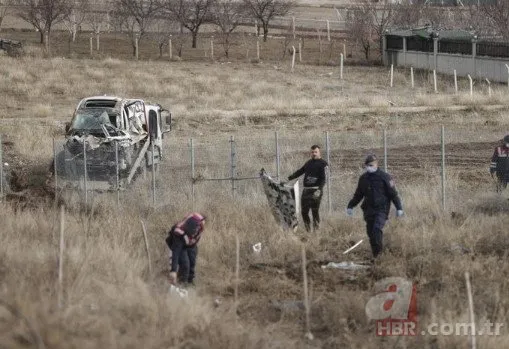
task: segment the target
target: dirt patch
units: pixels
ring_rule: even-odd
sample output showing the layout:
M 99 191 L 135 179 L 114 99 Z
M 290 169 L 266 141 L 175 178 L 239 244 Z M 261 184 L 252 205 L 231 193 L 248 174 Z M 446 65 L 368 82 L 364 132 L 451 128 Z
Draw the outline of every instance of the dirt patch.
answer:
M 8 202 L 12 203 L 15 208 L 38 207 L 41 203 L 45 203 L 54 198 L 54 189 L 50 187 L 48 181 L 49 167 L 39 163 L 35 163 L 28 160 L 15 151 L 15 144 L 7 138 L 2 141 L 3 157 L 4 169 L 5 197 Z

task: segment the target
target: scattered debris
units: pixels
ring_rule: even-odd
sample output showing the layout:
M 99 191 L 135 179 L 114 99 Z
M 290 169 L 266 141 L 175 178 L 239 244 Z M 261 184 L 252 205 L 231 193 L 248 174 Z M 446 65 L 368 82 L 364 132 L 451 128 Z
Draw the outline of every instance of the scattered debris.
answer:
M 170 284 L 169 293 L 171 294 L 175 294 L 181 297 L 182 298 L 187 298 L 188 296 L 188 292 L 186 289 L 175 287 L 177 286 L 171 285 Z
M 458 252 L 462 253 L 463 254 L 467 254 L 471 252 L 471 250 L 470 249 L 463 246 L 459 244 L 455 243 L 454 244 L 453 243 L 449 249 L 449 251 L 453 253 Z
M 262 249 L 262 245 L 261 242 L 259 242 L 257 243 L 252 246 L 253 252 L 258 253 L 260 253 Z
M 345 261 L 347 262 L 334 263 L 336 262 L 330 262 L 326 265 L 322 265 L 321 267 L 322 269 L 326 269 L 330 268 L 332 269 L 353 270 L 362 270 L 370 268 L 370 266 L 369 265 L 361 264 L 349 261 Z
M 16 57 L 22 56 L 24 52 L 23 49 L 23 45 L 21 42 L 7 39 L 4 39 L 0 38 L 0 50 L 4 50 L 9 56 Z
M 275 308 L 281 311 L 290 311 L 288 312 L 297 311 L 301 311 L 305 309 L 304 303 L 303 301 L 289 300 L 285 300 L 279 301 L 275 300 L 271 300 L 269 303 L 270 306 Z
M 363 242 L 363 239 L 362 239 L 355 244 L 349 248 L 345 251 L 344 250 L 343 254 L 346 254 L 350 252 L 357 247 Z

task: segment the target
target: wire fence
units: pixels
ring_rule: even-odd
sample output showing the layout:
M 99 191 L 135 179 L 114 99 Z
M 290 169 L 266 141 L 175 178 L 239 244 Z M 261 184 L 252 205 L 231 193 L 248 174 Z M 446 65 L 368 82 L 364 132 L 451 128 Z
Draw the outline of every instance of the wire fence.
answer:
M 167 136 L 161 155 L 162 161 L 158 165 L 153 156 L 158 152 L 149 150 L 134 172 L 134 147 L 114 141 L 106 150 L 89 142 L 69 146 L 70 139 L 58 139 L 54 141 L 53 182 L 57 200 L 89 205 L 99 204 L 107 196 L 110 204 L 121 208 L 132 204 L 142 208 L 167 207 L 213 207 L 225 202 L 233 202 L 245 205 L 259 205 L 267 202 L 259 176 L 262 167 L 271 176 L 283 180 L 303 165 L 309 156 L 309 147 L 314 144 L 321 146 L 323 158 L 329 163 L 329 172 L 321 209 L 331 213 L 343 210 L 355 187 L 358 177 L 363 172 L 363 158 L 373 152 L 379 157 L 380 167 L 389 172 L 398 184 L 404 198 L 409 186 L 422 185 L 444 210 L 460 205 L 463 195 L 473 189 L 468 185 L 491 185 L 488 168 L 494 147 L 498 146 L 502 136 L 494 129 L 471 128 L 459 130 L 442 128 L 432 132 L 423 132 L 419 130 L 368 130 L 361 132 L 308 131 L 300 134 L 282 131 L 250 135 L 238 134 L 219 138 L 201 137 L 186 139 Z M 0 146 L 0 197 L 2 201 L 9 190 L 8 169 Z

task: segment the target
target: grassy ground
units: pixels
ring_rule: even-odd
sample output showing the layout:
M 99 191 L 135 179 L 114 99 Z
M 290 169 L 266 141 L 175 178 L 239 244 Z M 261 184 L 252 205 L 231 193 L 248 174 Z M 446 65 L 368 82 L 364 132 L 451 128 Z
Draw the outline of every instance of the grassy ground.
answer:
M 477 323 L 507 321 L 509 308 L 507 295 L 508 201 L 494 194 L 487 170 L 492 149 L 505 130 L 508 109 L 486 110 L 481 107 L 506 102 L 505 90 L 496 88 L 492 97 L 479 89 L 474 99 L 464 94 L 454 95 L 446 78 L 440 78 L 441 94 L 435 95 L 426 74 L 418 74 L 416 92 L 408 89 L 408 72 L 397 71 L 394 88 L 389 90 L 387 69 L 347 67 L 344 81 L 339 80 L 337 67 L 299 66 L 292 75 L 287 62 L 276 64 L 165 62 L 133 62 L 114 59 L 90 60 L 25 58 L 18 60 L 0 57 L 0 88 L 5 101 L 0 107 L 0 130 L 10 157 L 17 156 L 33 185 L 42 185 L 32 178 L 41 176 L 52 155 L 52 137 L 62 133 L 62 124 L 81 97 L 103 93 L 142 97 L 172 108 L 176 122 L 174 131 L 166 141 L 167 159 L 157 178 L 157 208 L 150 207 L 149 181 L 140 180 L 132 189 L 121 194 L 121 209 L 117 209 L 115 197 L 91 194 L 89 208 L 69 204 L 65 213 L 64 308 L 56 307 L 59 234 L 59 213 L 52 203 L 37 203 L 24 210 L 10 204 L 0 205 L 0 300 L 14 306 L 39 333 L 47 348 L 289 348 L 466 348 L 468 336 L 424 336 L 393 338 L 375 336 L 374 323 L 367 320 L 363 307 L 373 294 L 373 283 L 386 276 L 406 277 L 418 285 L 419 331 L 431 323 L 468 322 L 464 271 L 471 272 Z M 199 251 L 197 287 L 187 302 L 168 295 L 165 231 L 192 207 L 188 139 L 195 138 L 197 173 L 207 178 L 229 175 L 229 135 L 236 135 L 239 174 L 250 176 L 263 167 L 275 173 L 274 133 L 277 129 L 281 141 L 281 175 L 288 175 L 306 159 L 306 149 L 313 143 L 324 144 L 324 130 L 331 133 L 331 214 L 324 198 L 322 230 L 312 235 L 283 233 L 275 226 L 258 181 L 239 183 L 236 200 L 231 199 L 230 183 L 196 182 L 195 208 L 211 217 Z M 400 220 L 391 219 L 385 231 L 386 253 L 373 271 L 357 273 L 320 269 L 322 262 L 369 259 L 369 248 L 366 242 L 346 258 L 342 253 L 354 241 L 366 238 L 359 209 L 354 218 L 346 218 L 343 211 L 355 185 L 363 155 L 371 149 L 381 153 L 382 128 L 388 128 L 388 164 L 395 177 L 405 205 L 406 217 Z M 0 346 L 10 348 L 35 347 L 26 323 L 0 307 Z M 300 253 L 303 243 L 307 250 L 313 341 L 304 340 L 305 319 L 303 310 L 274 306 L 278 302 L 303 300 Z M 447 209 L 442 213 L 440 191 L 440 127 L 443 123 L 447 131 Z M 509 338 L 505 327 L 499 336 L 478 336 L 478 346 L 489 349 L 502 348 Z M 240 239 L 240 277 L 238 310 L 234 306 L 235 235 Z M 150 276 L 140 220 L 147 224 L 153 272 Z M 409 112 L 394 111 L 391 102 L 397 107 L 426 106 L 429 110 Z M 452 104 L 467 104 L 468 110 L 453 111 L 442 108 Z M 251 245 L 261 241 L 263 248 L 261 255 L 251 253 Z M 470 253 L 458 253 L 457 244 L 469 249 Z

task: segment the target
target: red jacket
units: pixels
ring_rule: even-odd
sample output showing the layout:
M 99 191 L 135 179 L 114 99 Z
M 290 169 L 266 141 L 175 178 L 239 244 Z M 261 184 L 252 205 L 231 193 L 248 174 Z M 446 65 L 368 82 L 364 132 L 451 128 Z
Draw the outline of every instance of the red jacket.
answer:
M 187 215 L 183 220 L 179 222 L 174 226 L 173 233 L 178 236 L 182 236 L 187 246 L 192 246 L 196 244 L 200 239 L 204 229 L 204 222 L 205 217 L 197 212 L 194 212 Z M 193 231 L 189 230 L 190 226 Z
M 497 176 L 500 180 L 509 181 L 509 148 L 504 146 L 496 147 L 493 155 L 492 160 L 490 167 L 490 172 L 492 173 L 496 172 Z

